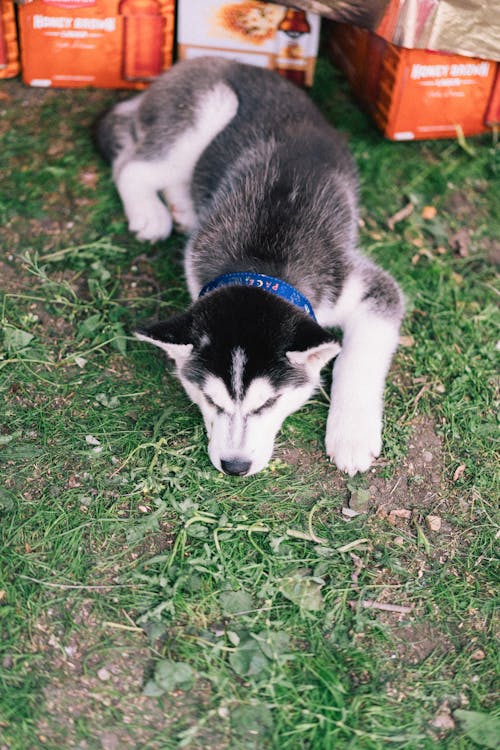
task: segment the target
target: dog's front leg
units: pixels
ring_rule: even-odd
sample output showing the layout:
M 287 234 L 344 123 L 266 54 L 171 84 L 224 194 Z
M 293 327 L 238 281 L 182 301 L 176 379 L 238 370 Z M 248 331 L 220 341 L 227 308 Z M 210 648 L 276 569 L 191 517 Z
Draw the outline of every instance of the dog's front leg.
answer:
M 326 433 L 326 452 L 340 470 L 348 472 L 351 476 L 358 472 L 366 471 L 380 453 L 382 444 L 381 440 L 384 387 L 392 356 L 398 343 L 399 319 L 392 319 L 375 314 L 369 310 L 360 309 L 345 323 L 342 350 L 335 362 L 332 381 L 331 400 Z

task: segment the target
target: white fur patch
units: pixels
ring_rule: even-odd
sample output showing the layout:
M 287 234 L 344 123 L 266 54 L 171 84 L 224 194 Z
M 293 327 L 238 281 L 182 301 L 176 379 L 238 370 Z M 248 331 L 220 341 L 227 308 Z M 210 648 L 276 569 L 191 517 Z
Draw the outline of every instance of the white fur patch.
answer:
M 228 414 L 234 413 L 235 408 L 235 404 L 228 391 L 223 381 L 219 378 L 213 375 L 209 375 L 206 379 L 202 391 L 218 409 Z
M 175 344 L 162 341 L 137 332 L 135 332 L 135 336 L 139 341 L 143 341 L 151 344 L 161 349 L 172 359 L 176 362 L 177 367 L 181 367 L 191 354 L 193 348 L 193 344 Z
M 249 385 L 244 397 L 242 408 L 245 414 L 250 414 L 253 412 L 258 410 L 271 399 L 276 397 L 276 391 L 265 377 L 260 377 L 254 379 Z
M 359 307 L 366 290 L 366 287 L 362 279 L 357 275 L 353 273 L 347 279 L 340 295 L 338 299 L 334 305 L 328 302 L 321 303 L 315 310 L 316 317 L 319 324 L 325 327 L 344 327 L 351 316 Z
M 159 197 L 159 193 L 164 194 L 177 220 L 187 231 L 191 231 L 197 222 L 190 195 L 190 184 L 194 167 L 200 156 L 207 146 L 235 115 L 239 103 L 234 92 L 226 84 L 220 83 L 201 97 L 198 105 L 195 123 L 182 134 L 172 146 L 168 153 L 153 161 L 136 160 L 133 155 L 127 154 L 128 159 L 118 157 L 113 167 L 113 176 L 129 222 L 129 228 L 139 239 L 152 242 L 168 237 L 172 230 L 173 224 L 171 213 Z
M 232 362 L 231 383 L 233 391 L 236 395 L 237 400 L 241 401 L 243 394 L 243 379 L 244 369 L 247 359 L 245 353 L 241 347 L 237 347 L 233 352 L 232 357 Z

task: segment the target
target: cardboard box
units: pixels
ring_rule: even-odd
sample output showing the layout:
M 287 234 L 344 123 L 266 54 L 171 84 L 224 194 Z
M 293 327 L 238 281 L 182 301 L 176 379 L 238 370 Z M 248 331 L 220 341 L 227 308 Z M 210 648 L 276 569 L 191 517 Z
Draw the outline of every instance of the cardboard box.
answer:
M 500 17 L 498 0 L 363 0 L 281 0 L 286 4 L 317 13 L 332 20 L 369 29 L 393 44 L 409 48 L 442 51 L 494 61 L 500 61 Z
M 319 41 L 320 19 L 318 15 L 288 8 L 282 5 L 254 0 L 178 0 L 178 55 L 181 60 L 203 55 L 216 55 L 263 67 L 274 69 L 300 85 L 312 85 Z
M 498 64 L 491 61 L 437 52 L 399 47 L 366 30 L 342 24 L 334 24 L 329 46 L 334 61 L 346 74 L 356 96 L 372 116 L 377 125 L 389 139 L 403 140 L 456 137 L 460 128 L 464 135 L 479 134 L 487 129 L 485 118 Z
M 0 0 L 0 79 L 12 77 L 19 73 L 19 55 L 14 5 L 12 0 Z
M 21 48 L 23 81 L 31 86 L 79 87 L 90 86 L 94 87 L 139 89 L 143 88 L 160 73 L 172 65 L 174 17 L 174 0 L 27 0 L 19 9 L 19 28 Z
M 500 125 L 500 65 L 497 65 L 497 72 L 495 82 L 492 91 L 485 118 L 487 125 L 492 126 L 496 126 Z

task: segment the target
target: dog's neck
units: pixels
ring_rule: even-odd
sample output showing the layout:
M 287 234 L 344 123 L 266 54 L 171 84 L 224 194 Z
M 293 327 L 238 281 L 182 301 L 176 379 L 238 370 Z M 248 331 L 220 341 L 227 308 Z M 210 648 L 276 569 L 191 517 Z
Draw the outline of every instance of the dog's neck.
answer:
M 308 299 L 298 290 L 283 280 L 268 275 L 249 272 L 235 272 L 221 275 L 204 285 L 199 294 L 199 299 L 206 294 L 222 287 L 234 285 L 241 285 L 262 290 L 283 298 L 308 314 L 314 321 L 316 318 L 312 306 Z

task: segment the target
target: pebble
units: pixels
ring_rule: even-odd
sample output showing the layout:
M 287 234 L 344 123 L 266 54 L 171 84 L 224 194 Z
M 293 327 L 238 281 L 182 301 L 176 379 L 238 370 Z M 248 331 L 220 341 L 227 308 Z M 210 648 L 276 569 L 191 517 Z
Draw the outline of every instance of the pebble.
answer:
M 115 734 L 111 732 L 103 732 L 100 737 L 100 743 L 103 750 L 116 750 L 119 746 L 119 737 Z
M 482 649 L 478 649 L 472 653 L 471 658 L 474 660 L 479 661 L 485 659 L 486 655 L 485 653 Z
M 442 520 L 439 516 L 429 515 L 425 518 L 426 524 L 430 531 L 438 532 L 441 528 Z

